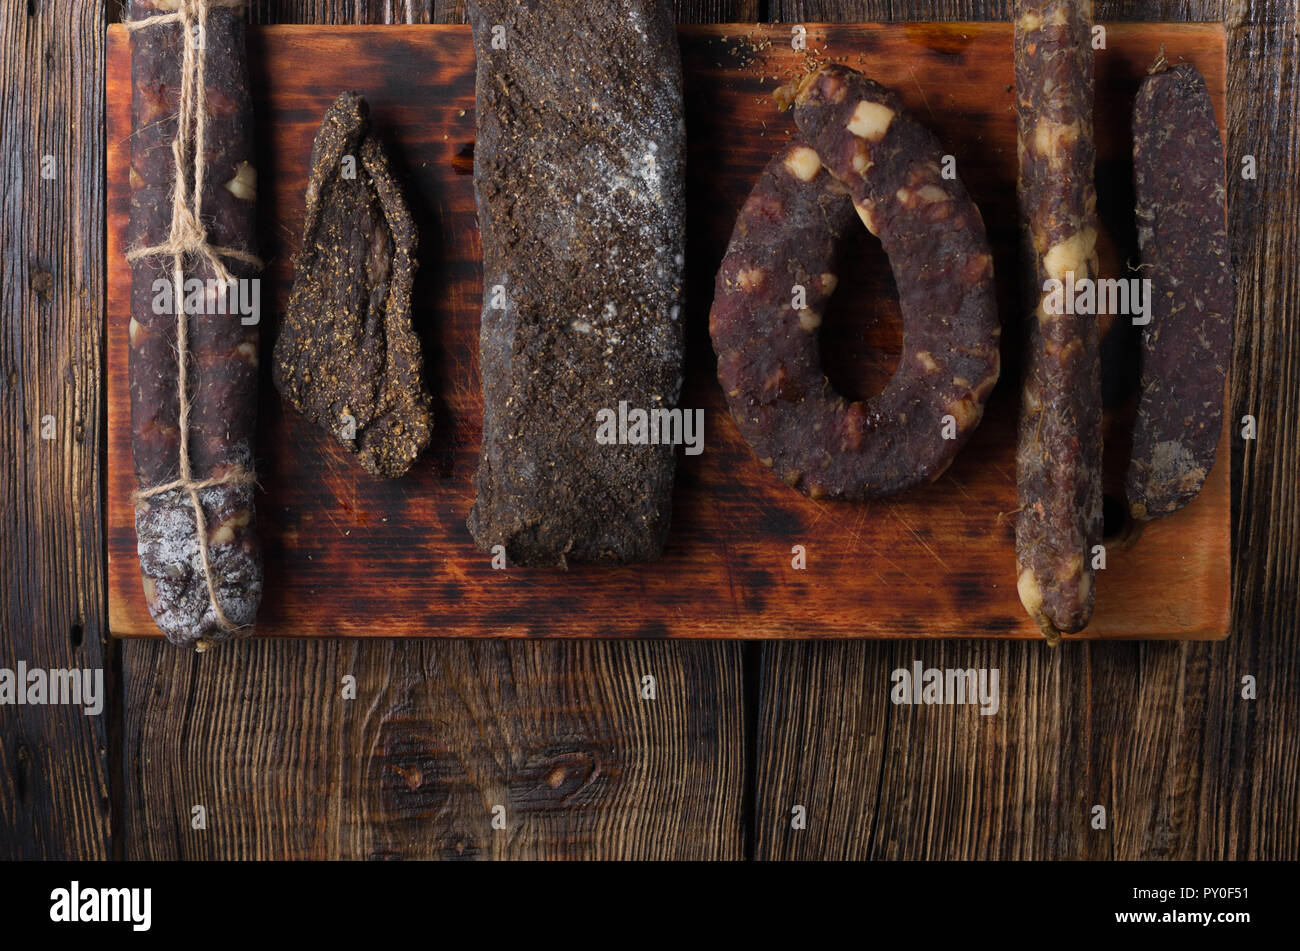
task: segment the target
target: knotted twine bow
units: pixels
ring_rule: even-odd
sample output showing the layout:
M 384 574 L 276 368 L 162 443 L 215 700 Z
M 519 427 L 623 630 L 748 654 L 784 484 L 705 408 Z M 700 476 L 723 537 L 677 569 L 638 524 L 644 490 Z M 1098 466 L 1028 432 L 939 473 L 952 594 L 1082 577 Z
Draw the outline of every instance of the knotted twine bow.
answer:
M 186 489 L 194 510 L 199 549 L 208 596 L 218 624 L 226 631 L 238 630 L 221 608 L 208 552 L 207 524 L 198 491 L 217 485 L 255 482 L 255 474 L 238 465 L 221 477 L 193 480 L 189 449 L 189 419 L 192 407 L 188 387 L 188 348 L 187 315 L 179 293 L 184 284 L 185 255 L 196 255 L 205 260 L 224 287 L 235 281 L 221 260 L 228 257 L 262 268 L 262 260 L 243 250 L 210 245 L 201 215 L 205 167 L 206 99 L 205 69 L 207 20 L 210 8 L 242 8 L 247 0 L 176 0 L 176 12 L 152 16 L 124 24 L 130 32 L 154 26 L 179 24 L 183 40 L 181 84 L 176 134 L 171 144 L 176 173 L 172 198 L 172 215 L 167 240 L 161 244 L 130 251 L 126 256 L 128 263 L 152 256 L 171 256 L 176 306 L 176 348 L 178 353 L 179 449 L 179 479 L 135 492 L 133 498 L 138 500 L 178 489 Z M 186 180 L 188 157 L 193 156 L 193 186 Z M 207 645 L 201 639 L 200 650 Z

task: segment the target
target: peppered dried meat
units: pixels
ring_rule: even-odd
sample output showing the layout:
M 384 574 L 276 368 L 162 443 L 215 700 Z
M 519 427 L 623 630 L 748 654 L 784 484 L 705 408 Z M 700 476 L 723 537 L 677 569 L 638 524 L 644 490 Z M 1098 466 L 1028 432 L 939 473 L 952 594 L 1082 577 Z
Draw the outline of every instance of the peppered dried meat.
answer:
M 370 474 L 391 478 L 404 474 L 430 440 L 433 426 L 431 400 L 423 379 L 423 358 L 419 340 L 412 327 L 411 308 L 417 238 L 415 225 L 379 139 L 372 130 L 364 97 L 345 91 L 330 107 L 314 140 L 302 244 L 297 256 L 294 285 L 274 351 L 273 378 L 283 397 L 308 418 L 336 436 Z

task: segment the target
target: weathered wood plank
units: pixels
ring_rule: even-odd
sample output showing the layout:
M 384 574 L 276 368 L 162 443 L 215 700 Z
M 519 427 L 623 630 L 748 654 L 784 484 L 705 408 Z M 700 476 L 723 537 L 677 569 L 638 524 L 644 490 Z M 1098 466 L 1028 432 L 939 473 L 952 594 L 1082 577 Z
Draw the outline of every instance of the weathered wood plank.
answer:
M 1205 819 L 1198 854 L 1213 855 L 1228 850 L 1242 858 L 1294 858 L 1300 854 L 1300 591 L 1300 309 L 1296 289 L 1300 248 L 1300 139 L 1300 41 L 1294 4 L 1254 5 L 1230 33 L 1230 171 L 1247 153 L 1256 156 L 1260 175 L 1251 182 L 1233 173 L 1228 200 L 1238 208 L 1230 234 L 1238 285 L 1238 313 L 1249 317 L 1238 323 L 1234 358 L 1233 419 L 1254 414 L 1260 424 L 1260 438 L 1244 443 L 1234 455 L 1235 522 L 1234 637 L 1219 650 L 1206 650 L 1207 662 L 1206 781 L 1198 792 Z M 1242 676 L 1257 678 L 1260 698 L 1253 703 L 1241 700 Z
M 742 856 L 743 708 L 740 644 L 377 642 L 251 642 L 196 657 L 155 642 L 124 643 L 127 854 L 135 857 L 357 857 L 738 858 Z M 351 3 L 259 3 L 255 19 L 326 22 L 352 18 Z M 644 675 L 656 677 L 658 700 L 640 701 L 638 692 Z M 207 806 L 208 830 L 191 829 L 192 806 Z M 491 829 L 491 806 L 506 806 L 506 830 Z M 344 676 L 356 677 L 357 700 L 341 700 Z M 386 19 L 384 4 L 374 4 L 367 19 Z
M 99 669 L 111 681 L 105 610 L 103 540 L 99 495 L 103 405 L 99 369 L 103 339 L 104 262 L 103 81 L 104 8 L 101 2 L 66 4 L 43 1 L 5 4 L 0 16 L 0 71 L 6 87 L 0 113 L 0 332 L 0 667 Z M 111 855 L 108 740 L 115 710 L 108 704 L 100 716 L 86 716 L 78 705 L 8 706 L 0 707 L 0 858 L 97 858 Z
M 768 4 L 770 20 L 784 22 L 994 21 L 1010 19 L 1014 0 L 773 0 Z M 1096 21 L 1204 22 L 1224 20 L 1226 12 L 1245 6 L 1241 0 L 1094 0 L 1094 16 Z M 1264 4 L 1278 9 L 1286 4 Z
M 209 659 L 141 643 L 127 644 L 127 813 L 132 858 L 740 858 L 742 740 L 740 667 L 735 646 L 667 643 L 555 645 L 505 642 L 387 643 L 329 642 L 250 642 L 210 665 Z M 640 699 L 645 676 L 655 677 L 657 700 Z M 191 820 L 197 805 L 206 811 L 206 829 L 194 829 Z M 493 828 L 495 807 L 503 807 L 504 830 Z M 344 699 L 348 676 L 355 679 L 355 699 Z
M 1297 53 L 1292 4 L 1098 4 L 1098 17 L 1229 19 L 1228 145 L 1232 248 L 1238 276 L 1238 331 L 1233 363 L 1233 419 L 1248 413 L 1267 420 L 1257 441 L 1232 443 L 1235 560 L 1232 635 L 1223 644 L 1072 644 L 1054 653 L 1039 644 L 786 644 L 761 647 L 755 807 L 757 857 L 1025 858 L 1293 858 L 1300 849 L 1300 631 L 1297 626 L 1300 568 L 1300 425 L 1293 408 L 1300 402 L 1300 307 L 1294 295 L 1299 157 L 1293 131 L 1297 118 Z M 895 707 L 889 700 L 890 672 L 916 659 L 931 667 L 999 667 L 1003 683 L 1002 713 L 983 718 L 970 707 Z M 982 14 L 966 3 L 914 2 L 775 4 L 780 19 L 961 19 Z M 1260 178 L 1244 182 L 1235 169 L 1244 153 L 1257 155 Z M 790 806 L 808 804 L 808 829 L 790 830 Z M 1093 830 L 1088 820 L 1094 804 L 1107 807 L 1107 830 Z M 1259 679 L 1259 700 L 1241 699 L 1244 675 Z M 1010 4 L 977 5 L 990 17 L 1005 18 Z

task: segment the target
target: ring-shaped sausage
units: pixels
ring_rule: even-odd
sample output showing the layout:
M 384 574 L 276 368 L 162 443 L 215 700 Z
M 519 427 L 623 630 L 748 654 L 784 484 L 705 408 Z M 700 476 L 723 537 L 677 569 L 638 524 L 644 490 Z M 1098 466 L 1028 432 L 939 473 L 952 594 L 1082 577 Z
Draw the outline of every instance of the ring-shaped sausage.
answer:
M 759 459 L 790 485 L 814 498 L 861 500 L 890 494 L 939 477 L 968 439 L 999 376 L 999 328 L 993 286 L 992 259 L 980 214 L 957 177 L 943 177 L 943 153 L 935 137 L 908 115 L 896 94 L 846 67 L 830 66 L 807 78 L 795 93 L 795 120 L 803 133 L 765 167 L 742 209 L 716 279 L 710 329 L 718 360 L 718 375 L 737 425 Z M 854 211 L 887 251 L 899 293 L 904 345 L 898 368 L 883 392 L 865 401 L 849 401 L 835 391 L 822 370 L 817 333 L 827 303 L 836 286 L 835 251 L 853 223 Z

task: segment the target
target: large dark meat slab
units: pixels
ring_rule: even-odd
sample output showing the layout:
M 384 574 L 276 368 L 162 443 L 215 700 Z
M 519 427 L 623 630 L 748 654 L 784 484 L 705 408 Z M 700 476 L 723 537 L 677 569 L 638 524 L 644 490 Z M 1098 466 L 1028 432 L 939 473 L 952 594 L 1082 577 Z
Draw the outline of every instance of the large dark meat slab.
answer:
M 684 131 L 679 54 L 669 6 L 645 0 L 593 4 L 570 1 L 531 5 L 487 0 L 470 5 L 477 61 L 475 183 L 483 250 L 484 286 L 480 348 L 484 400 L 483 439 L 469 528 L 481 549 L 504 546 L 509 564 L 562 567 L 569 562 L 612 564 L 656 559 L 664 546 L 669 525 L 675 451 L 670 445 L 600 444 L 596 439 L 599 410 L 672 408 L 682 384 L 683 335 L 679 302 L 684 258 Z

